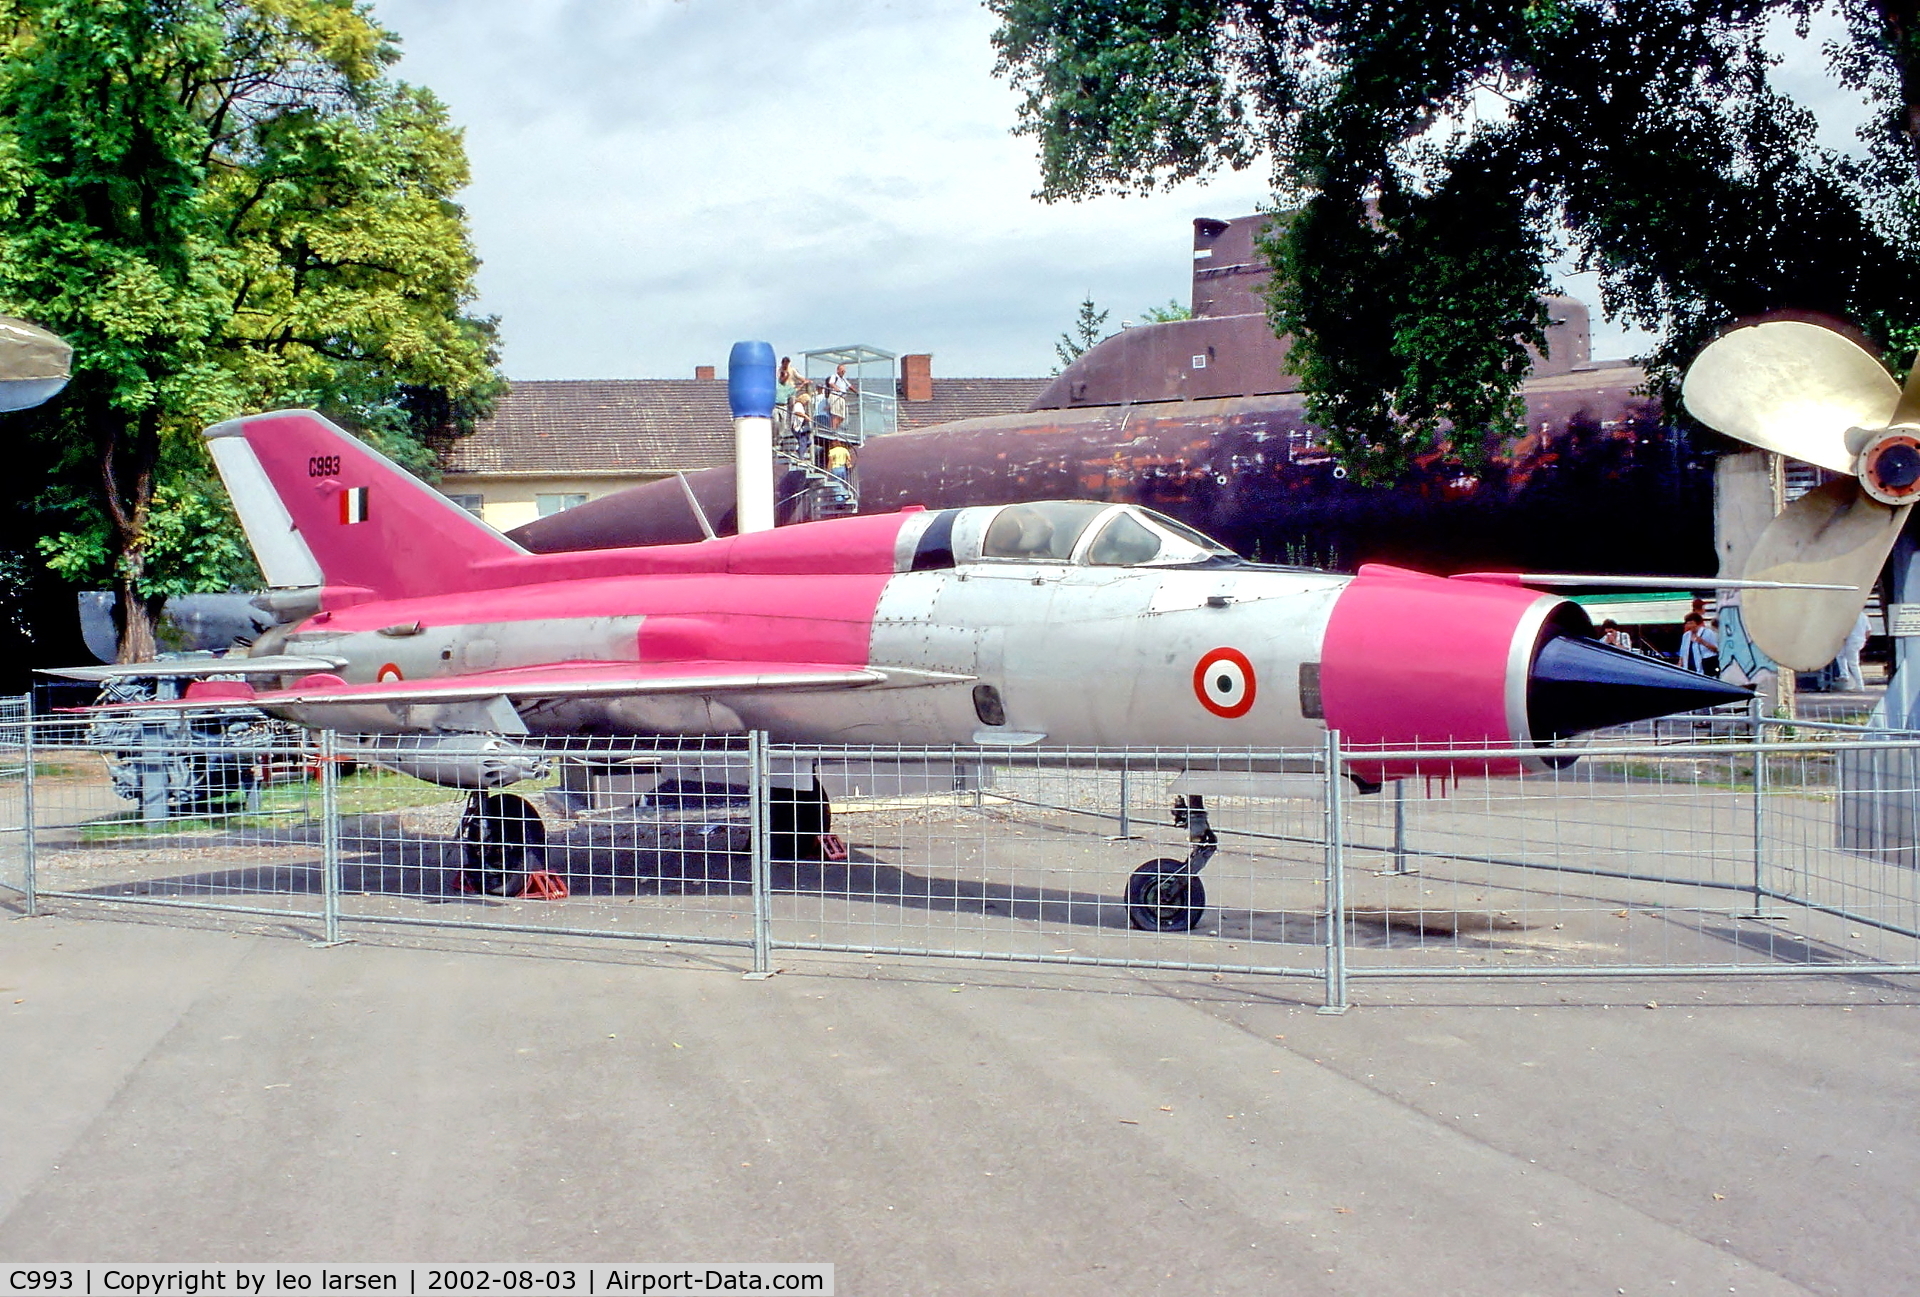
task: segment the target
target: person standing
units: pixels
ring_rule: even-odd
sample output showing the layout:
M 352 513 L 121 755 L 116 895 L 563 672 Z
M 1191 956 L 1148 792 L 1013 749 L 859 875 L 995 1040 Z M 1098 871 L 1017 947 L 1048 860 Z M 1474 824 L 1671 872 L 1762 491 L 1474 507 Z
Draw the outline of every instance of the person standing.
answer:
M 1630 634 L 1619 626 L 1614 619 L 1608 618 L 1602 622 L 1600 639 L 1609 646 L 1631 652 L 1632 642 Z
M 811 383 L 803 379 L 797 381 L 796 389 L 791 399 L 790 422 L 798 459 L 811 464 L 813 451 L 812 441 L 814 397 Z
M 848 408 L 848 398 L 853 389 L 852 383 L 846 376 L 846 366 L 843 362 L 837 366 L 834 374 L 824 381 L 827 407 L 829 433 L 837 435 L 846 419 Z
M 781 357 L 776 375 L 775 400 L 773 414 L 774 432 L 783 442 L 792 435 L 792 417 L 791 404 L 797 389 L 797 384 L 790 357 Z
M 1863 608 L 1845 639 L 1837 660 L 1843 689 L 1853 692 L 1863 692 L 1866 687 L 1861 666 L 1861 654 L 1867 641 L 1869 628 L 1867 616 Z
M 851 449 L 844 442 L 834 441 L 828 448 L 826 457 L 828 469 L 838 484 L 840 496 L 843 502 L 850 502 L 853 498 L 851 480 L 853 465 L 853 457 Z
M 1701 674 L 1712 675 L 1717 673 L 1718 659 L 1718 637 L 1700 613 L 1689 612 L 1685 618 L 1681 640 L 1679 664 L 1686 669 Z

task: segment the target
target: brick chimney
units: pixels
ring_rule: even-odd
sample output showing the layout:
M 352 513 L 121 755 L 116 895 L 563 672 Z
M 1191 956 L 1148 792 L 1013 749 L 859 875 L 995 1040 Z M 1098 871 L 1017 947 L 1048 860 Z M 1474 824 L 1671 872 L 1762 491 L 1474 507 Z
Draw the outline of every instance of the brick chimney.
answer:
M 716 376 L 716 367 L 711 365 L 701 365 L 695 367 L 695 380 L 714 380 Z
M 924 402 L 933 400 L 931 369 L 931 353 L 902 355 L 900 359 L 901 367 L 902 399 L 915 402 Z

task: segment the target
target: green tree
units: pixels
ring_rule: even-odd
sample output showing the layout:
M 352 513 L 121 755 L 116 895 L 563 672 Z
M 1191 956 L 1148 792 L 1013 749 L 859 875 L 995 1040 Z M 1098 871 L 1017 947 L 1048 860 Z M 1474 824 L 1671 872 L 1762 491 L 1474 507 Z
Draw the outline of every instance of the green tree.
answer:
M 1723 319 L 1783 307 L 1849 316 L 1911 352 L 1920 315 L 1920 30 L 1914 0 L 1842 0 L 1845 33 L 1829 53 L 1837 72 L 1866 95 L 1876 114 L 1860 157 L 1841 157 L 1815 144 L 1813 118 L 1777 87 L 1766 32 L 1779 17 L 1806 22 L 1814 0 L 1449 0 L 993 0 L 1000 71 L 1023 91 L 1019 130 L 1037 140 L 1046 200 L 1151 190 L 1219 169 L 1271 163 L 1279 213 L 1262 244 L 1275 269 L 1270 306 L 1276 330 L 1295 336 L 1290 361 L 1334 450 L 1361 476 L 1388 477 L 1443 441 L 1470 461 L 1486 438 L 1514 432 L 1529 346 L 1545 346 L 1539 296 L 1562 253 L 1599 274 L 1604 311 L 1657 333 L 1653 362 L 1664 377 Z
M 1080 304 L 1073 330 L 1061 335 L 1055 346 L 1059 364 L 1056 373 L 1070 365 L 1105 336 L 1103 325 L 1111 312 L 1098 309 L 1090 296 Z
M 1142 312 L 1141 319 L 1147 323 L 1163 323 L 1174 322 L 1193 318 L 1190 307 L 1183 305 L 1176 299 L 1170 299 L 1166 305 L 1150 307 Z
M 467 315 L 476 263 L 453 195 L 467 180 L 461 140 L 432 96 L 385 75 L 397 55 L 392 38 L 353 0 L 0 0 L 0 307 L 63 333 L 75 347 L 74 378 L 63 397 L 19 423 L 42 437 L 52 481 L 28 501 L 59 519 L 39 544 L 51 569 L 75 580 L 106 580 L 119 596 L 121 660 L 151 655 L 153 615 L 165 595 L 244 581 L 252 569 L 197 432 L 209 422 L 276 406 L 317 405 L 408 464 L 428 466 L 424 440 L 468 428 L 498 390 L 491 322 Z

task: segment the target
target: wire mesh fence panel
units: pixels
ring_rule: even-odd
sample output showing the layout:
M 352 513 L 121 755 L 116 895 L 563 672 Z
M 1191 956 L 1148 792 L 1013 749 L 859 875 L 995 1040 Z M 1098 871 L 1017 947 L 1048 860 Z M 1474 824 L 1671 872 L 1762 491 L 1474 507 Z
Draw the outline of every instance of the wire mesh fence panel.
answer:
M 1811 962 L 1848 962 L 1861 956 L 1888 964 L 1920 964 L 1920 859 L 1916 858 L 1915 820 L 1920 819 L 1920 744 L 1853 743 L 1827 751 L 1777 752 L 1769 757 L 1767 771 L 1770 849 L 1761 860 L 1760 878 L 1769 909 L 1810 911 L 1805 927 L 1811 944 L 1804 957 Z
M 753 794 L 760 777 L 751 740 L 604 740 L 546 741 L 488 736 L 391 736 L 342 742 L 339 756 L 352 766 L 340 781 L 340 872 L 344 918 L 349 922 L 493 928 L 745 946 L 752 941 Z
M 1352 972 L 1358 975 L 1430 972 L 1649 971 L 1781 972 L 1853 965 L 1904 966 L 1917 961 L 1913 869 L 1843 849 L 1837 773 L 1844 745 L 1758 743 L 1745 742 L 1595 743 L 1570 765 L 1538 770 L 1538 751 L 1463 755 L 1454 775 L 1406 779 L 1371 796 L 1349 798 L 1347 827 Z M 1535 763 L 1531 773 L 1489 777 L 1485 766 L 1522 759 Z M 1433 750 L 1419 760 L 1423 770 L 1445 769 L 1445 753 Z M 1900 790 L 1873 794 L 1898 801 Z
M 816 778 L 832 809 L 831 833 L 822 847 L 796 838 L 788 851 L 775 831 L 769 903 L 773 944 L 785 948 L 936 954 L 1004 960 L 1214 969 L 1263 969 L 1319 975 L 1325 920 L 1322 778 L 1316 754 L 1061 750 L 973 750 L 771 747 L 774 781 Z
M 543 740 L 478 733 L 349 738 L 294 730 L 251 716 L 151 715 L 0 724 L 0 885 L 19 895 L 319 918 L 328 939 L 356 923 L 443 926 L 752 948 L 756 968 L 777 948 L 1325 976 L 1330 1003 L 1344 1003 L 1343 977 L 1920 969 L 1920 739 L 1834 725 L 1797 728 L 1730 718 L 1647 733 L 1603 734 L 1574 749 L 1266 752 L 767 746 L 756 736 L 676 740 Z
M 24 896 L 27 888 L 27 840 L 25 830 L 28 813 L 27 801 L 29 788 L 26 772 L 30 751 L 27 731 L 20 717 L 0 721 L 0 895 Z
M 173 716 L 136 720 L 89 721 L 35 720 L 28 726 L 32 749 L 6 813 L 24 815 L 26 795 L 31 795 L 31 846 L 36 889 L 39 897 L 232 909 L 271 914 L 312 915 L 321 904 L 324 827 L 312 737 L 262 719 L 218 720 Z

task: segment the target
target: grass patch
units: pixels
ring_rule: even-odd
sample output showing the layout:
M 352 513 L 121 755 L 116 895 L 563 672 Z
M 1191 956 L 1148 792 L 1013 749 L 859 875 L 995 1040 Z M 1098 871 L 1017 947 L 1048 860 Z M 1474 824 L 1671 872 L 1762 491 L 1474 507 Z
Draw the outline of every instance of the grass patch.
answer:
M 81 840 L 96 841 L 120 838 L 163 838 L 185 834 L 282 827 L 290 820 L 303 823 L 319 820 L 322 790 L 317 782 L 300 781 L 268 785 L 259 789 L 256 808 L 247 809 L 244 796 L 235 794 L 226 800 L 231 809 L 212 808 L 194 817 L 171 818 L 157 823 L 142 822 L 138 809 L 129 809 L 113 817 L 80 826 Z M 467 793 L 376 767 L 363 767 L 339 780 L 336 803 L 343 817 L 463 801 Z
M 104 778 L 104 766 L 97 758 L 83 763 L 55 760 L 35 760 L 32 773 L 36 779 Z M 0 776 L 9 782 L 19 781 L 25 772 L 17 751 L 6 756 L 0 756 Z
M 1751 759 L 1731 761 L 1677 756 L 1663 761 L 1590 759 L 1591 777 L 1600 782 L 1621 783 L 1657 792 L 1683 792 L 1690 789 L 1752 793 L 1754 769 Z M 1767 796 L 1790 796 L 1819 801 L 1832 801 L 1836 791 L 1836 765 L 1830 757 L 1822 756 L 1809 759 L 1778 759 L 1769 762 Z

